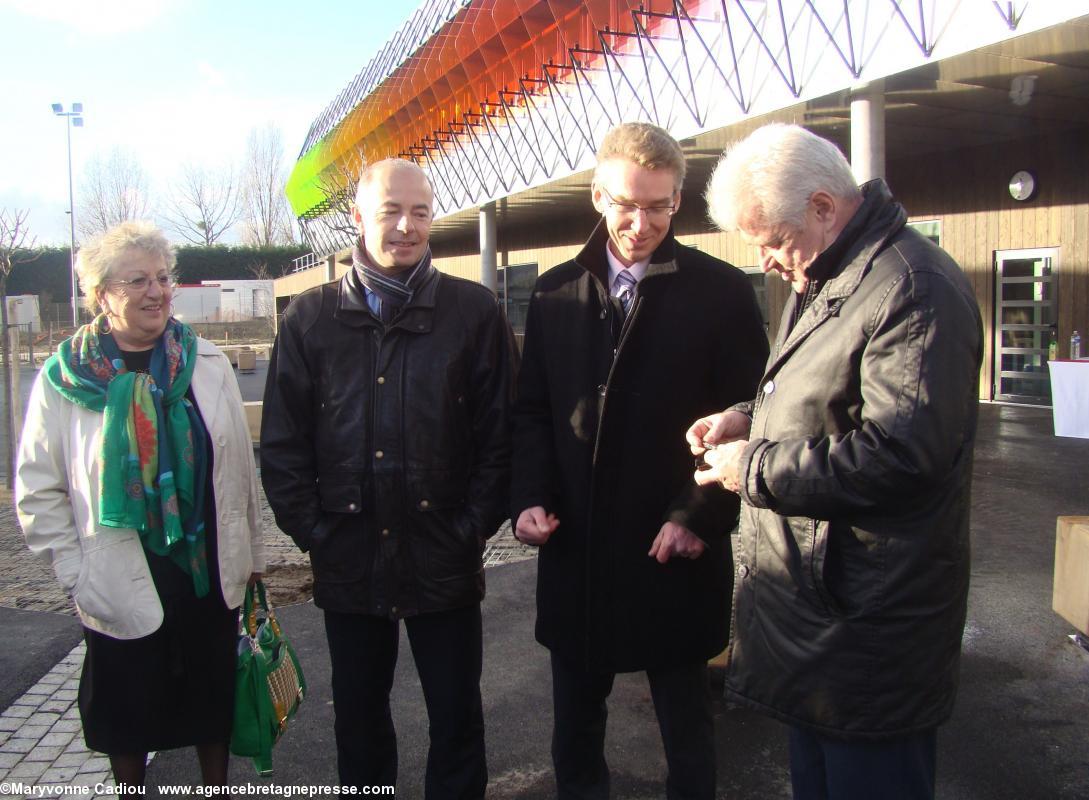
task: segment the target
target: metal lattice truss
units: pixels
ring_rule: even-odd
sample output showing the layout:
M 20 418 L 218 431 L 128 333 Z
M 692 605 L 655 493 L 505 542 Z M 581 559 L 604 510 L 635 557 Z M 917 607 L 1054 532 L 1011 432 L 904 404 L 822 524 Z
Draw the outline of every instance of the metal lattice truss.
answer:
M 611 24 L 578 27 L 585 34 L 577 41 L 551 42 L 550 58 L 532 65 L 519 61 L 518 75 L 490 93 L 468 98 L 464 91 L 452 97 L 438 124 L 400 145 L 387 133 L 381 147 L 361 136 L 355 162 L 390 156 L 412 159 L 428 172 L 436 191 L 437 217 L 447 216 L 593 167 L 595 148 L 609 128 L 622 121 L 642 120 L 659 124 L 681 139 L 825 95 L 862 86 L 866 82 L 1089 13 L 1087 0 L 1066 0 L 1062 3 L 999 2 L 988 0 L 672 0 L 643 3 L 494 0 L 518 6 L 521 14 L 553 13 L 557 28 L 590 5 L 587 15 L 595 23 L 606 17 Z M 352 242 L 333 192 L 325 192 L 325 201 L 297 211 L 307 239 L 318 253 L 334 252 Z M 318 165 L 317 173 L 327 176 L 346 162 Z M 463 3 L 469 13 L 489 4 L 488 0 Z M 478 92 L 489 87 L 484 80 L 477 82 Z M 348 182 L 338 202 L 344 207 Z
M 415 51 L 443 29 L 472 0 L 426 0 L 379 52 L 334 99 L 312 123 L 300 153 L 301 158 L 317 143 L 337 127 L 358 104 L 362 103 L 371 92 L 391 76 Z

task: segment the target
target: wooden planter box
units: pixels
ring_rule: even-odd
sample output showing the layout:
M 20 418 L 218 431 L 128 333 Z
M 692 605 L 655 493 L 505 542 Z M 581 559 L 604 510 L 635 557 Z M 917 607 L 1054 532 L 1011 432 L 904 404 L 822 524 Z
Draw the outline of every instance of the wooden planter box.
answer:
M 1083 634 L 1089 635 L 1089 516 L 1058 516 L 1057 525 L 1053 596 L 1053 610 Z
M 256 368 L 256 352 L 250 349 L 240 349 L 237 354 L 237 367 L 240 372 L 254 372 Z

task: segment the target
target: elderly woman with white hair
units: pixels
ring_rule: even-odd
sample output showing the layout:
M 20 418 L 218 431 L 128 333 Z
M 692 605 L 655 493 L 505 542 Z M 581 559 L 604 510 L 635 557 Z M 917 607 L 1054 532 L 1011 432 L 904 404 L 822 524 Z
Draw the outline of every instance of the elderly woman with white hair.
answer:
M 233 707 L 238 611 L 247 585 L 263 568 L 254 458 L 239 389 L 227 357 L 171 315 L 175 256 L 165 236 L 151 223 L 125 221 L 81 248 L 77 268 L 89 311 L 97 315 L 62 344 L 38 374 L 29 403 L 17 462 L 16 503 L 29 548 L 52 565 L 59 582 L 71 593 L 85 631 L 86 655 L 79 690 L 79 705 L 87 747 L 108 754 L 118 784 L 143 785 L 147 752 L 196 745 L 204 784 L 226 783 Z

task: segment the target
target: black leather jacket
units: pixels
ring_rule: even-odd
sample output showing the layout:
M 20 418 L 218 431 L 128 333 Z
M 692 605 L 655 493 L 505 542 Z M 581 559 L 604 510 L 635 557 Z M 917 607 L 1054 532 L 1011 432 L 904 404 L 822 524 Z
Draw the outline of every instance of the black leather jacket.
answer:
M 509 414 L 514 366 L 513 336 L 493 294 L 482 286 L 434 271 L 388 327 L 369 312 L 364 295 L 349 273 L 341 281 L 311 289 L 295 299 L 285 313 L 274 348 L 265 391 L 261 437 L 261 479 L 278 524 L 312 559 L 315 604 L 325 609 L 397 618 L 477 603 L 485 594 L 481 557 L 485 541 L 506 517 L 509 474 Z
M 931 728 L 949 718 L 955 697 L 969 580 L 969 506 L 982 345 L 980 312 L 967 278 L 947 254 L 904 225 L 907 216 L 880 180 L 868 184 L 842 259 L 812 303 L 788 332 L 794 304 L 789 303 L 756 401 L 750 441 L 741 459 L 742 505 L 734 608 L 735 621 L 726 692 L 786 721 L 842 738 L 883 738 Z

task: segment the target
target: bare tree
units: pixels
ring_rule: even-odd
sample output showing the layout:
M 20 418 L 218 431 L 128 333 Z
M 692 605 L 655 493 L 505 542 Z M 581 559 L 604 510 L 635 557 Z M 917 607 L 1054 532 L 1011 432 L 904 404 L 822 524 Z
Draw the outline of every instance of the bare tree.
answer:
M 319 174 L 317 181 L 319 187 L 326 200 L 327 209 L 317 220 L 336 241 L 353 242 L 358 238 L 358 231 L 352 219 L 351 208 L 354 201 L 359 178 L 367 162 L 366 157 L 360 147 L 332 164 Z
M 114 148 L 106 159 L 97 154 L 88 162 L 81 191 L 81 213 L 77 218 L 80 230 L 86 237 L 96 235 L 123 221 L 149 217 L 150 208 L 147 176 L 143 168 L 133 155 L 119 148 Z
M 15 444 L 15 397 L 13 368 L 8 331 L 8 308 L 6 290 L 8 279 L 15 266 L 35 260 L 39 255 L 36 238 L 30 236 L 28 224 L 29 210 L 15 210 L 11 212 L 0 208 L 0 360 L 2 364 L 4 384 L 4 414 L 7 448 L 5 452 L 7 481 L 9 489 L 13 484 Z
M 254 280 L 274 280 L 267 262 L 251 262 L 247 268 Z
M 232 170 L 228 168 L 217 171 L 191 164 L 184 166 L 179 180 L 174 186 L 164 216 L 170 226 L 190 243 L 207 246 L 214 244 L 240 218 L 241 212 L 236 179 Z
M 0 291 L 5 291 L 7 279 L 16 265 L 32 261 L 39 257 L 36 237 L 30 237 L 28 224 L 29 210 L 16 210 L 12 212 L 0 208 Z
M 292 243 L 294 239 L 293 221 L 285 194 L 286 176 L 282 138 L 279 129 L 271 124 L 262 129 L 253 129 L 249 135 L 243 169 L 243 195 L 242 206 L 243 241 L 249 244 L 262 247 Z
M 253 319 L 264 319 L 268 325 L 268 334 L 271 338 L 275 336 L 274 292 L 271 287 L 253 290 L 252 301 Z M 254 280 L 267 281 L 271 284 L 274 279 L 267 262 L 255 262 L 249 264 L 248 269 Z

